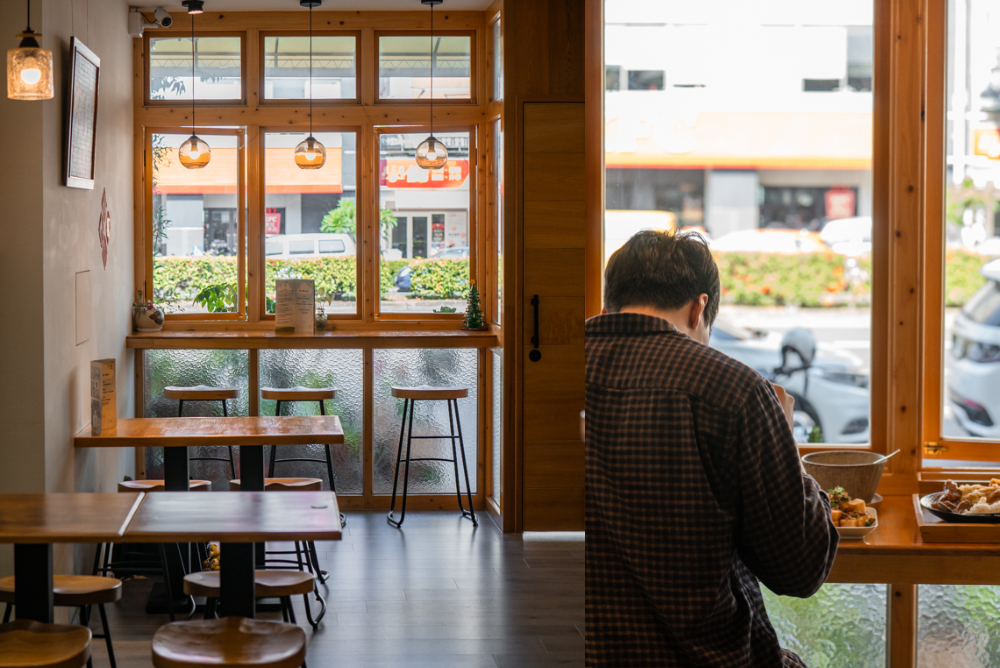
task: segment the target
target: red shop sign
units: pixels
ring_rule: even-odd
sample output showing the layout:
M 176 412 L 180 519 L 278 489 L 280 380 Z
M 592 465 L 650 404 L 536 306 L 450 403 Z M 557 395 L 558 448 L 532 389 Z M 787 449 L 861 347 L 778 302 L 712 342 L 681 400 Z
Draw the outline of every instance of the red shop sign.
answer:
M 441 169 L 433 170 L 426 170 L 418 166 L 414 159 L 380 159 L 380 186 L 396 189 L 411 188 L 439 189 L 444 188 L 457 188 L 462 186 L 466 181 L 469 175 L 469 161 L 464 159 L 460 160 L 449 160 Z

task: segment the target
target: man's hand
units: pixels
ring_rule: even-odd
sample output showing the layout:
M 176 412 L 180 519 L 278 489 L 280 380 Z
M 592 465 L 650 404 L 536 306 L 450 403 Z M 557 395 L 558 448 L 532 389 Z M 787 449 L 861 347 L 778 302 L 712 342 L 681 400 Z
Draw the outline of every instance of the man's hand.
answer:
M 788 395 L 782 386 L 773 384 L 773 387 L 782 406 L 787 421 L 791 430 L 794 428 L 794 420 L 793 415 L 795 402 L 794 397 Z

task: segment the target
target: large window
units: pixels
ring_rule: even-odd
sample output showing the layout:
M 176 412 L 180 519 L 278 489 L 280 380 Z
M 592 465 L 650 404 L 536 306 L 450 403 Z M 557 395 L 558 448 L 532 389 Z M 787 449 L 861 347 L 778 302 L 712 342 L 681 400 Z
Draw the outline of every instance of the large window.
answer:
M 689 230 L 702 234 L 709 242 L 720 268 L 723 301 L 711 345 L 786 387 L 796 400 L 795 435 L 799 442 L 865 445 L 869 440 L 871 333 L 873 2 L 841 4 L 775 3 L 762 0 L 739 4 L 740 20 L 710 4 L 696 3 L 681 10 L 673 3 L 608 0 L 605 5 L 605 61 L 606 183 L 605 248 L 607 256 L 642 229 Z M 790 348 L 785 337 L 793 329 L 807 330 Z
M 434 98 L 444 100 L 470 100 L 473 66 L 471 37 L 466 35 L 435 35 L 433 39 L 428 34 L 423 36 L 405 35 L 379 35 L 378 40 L 379 71 L 378 98 L 384 100 L 400 100 L 429 99 L 432 71 L 434 80 Z
M 240 100 L 244 98 L 242 80 L 242 39 L 238 36 L 195 36 L 193 50 L 191 37 L 148 37 L 148 99 L 152 101 L 169 101 L 192 100 L 192 95 L 199 100 Z M 192 79 L 192 59 L 194 70 Z
M 267 35 L 263 37 L 262 58 L 264 66 L 264 100 L 298 100 L 307 99 L 320 100 L 355 99 L 357 95 L 357 36 L 352 35 L 314 35 L 312 39 L 312 80 L 309 79 L 310 55 L 310 41 L 308 36 L 294 35 Z

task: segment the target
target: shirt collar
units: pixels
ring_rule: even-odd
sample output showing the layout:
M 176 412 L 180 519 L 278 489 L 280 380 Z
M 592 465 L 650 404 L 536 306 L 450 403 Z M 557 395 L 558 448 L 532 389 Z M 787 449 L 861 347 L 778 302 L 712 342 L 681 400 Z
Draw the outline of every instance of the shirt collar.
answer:
M 587 320 L 585 332 L 587 336 L 605 334 L 640 334 L 662 332 L 679 332 L 668 320 L 653 316 L 633 313 L 614 313 L 595 316 Z

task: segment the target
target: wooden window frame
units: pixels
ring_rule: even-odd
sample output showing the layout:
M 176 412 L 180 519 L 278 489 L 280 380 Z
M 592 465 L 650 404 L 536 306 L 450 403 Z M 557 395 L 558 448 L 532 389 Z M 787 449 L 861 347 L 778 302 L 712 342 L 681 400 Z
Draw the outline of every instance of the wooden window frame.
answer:
M 480 227 L 479 194 L 480 179 L 478 157 L 481 139 L 479 124 L 467 125 L 449 124 L 438 124 L 436 129 L 440 134 L 469 132 L 469 191 L 468 226 L 470 255 L 469 276 L 472 282 L 479 277 L 479 246 L 481 235 Z M 375 256 L 368 259 L 376 265 L 376 280 L 380 280 L 381 255 L 379 248 L 379 233 L 378 218 L 380 207 L 379 165 L 381 160 L 380 137 L 384 134 L 417 134 L 429 131 L 429 126 L 421 124 L 383 125 L 374 127 L 374 162 L 373 196 L 366 220 L 366 227 L 374 232 L 371 252 Z M 384 313 L 380 312 L 381 300 L 380 294 L 374 301 L 374 321 L 391 322 L 421 320 L 447 322 L 463 322 L 465 313 L 441 314 L 423 312 L 411 314 L 403 313 Z M 484 317 L 489 318 L 489 311 L 484 309 Z M 485 298 L 481 295 L 481 305 Z
M 476 31 L 462 30 L 434 30 L 434 36 L 464 36 L 470 38 L 470 61 L 469 98 L 435 99 L 433 104 L 444 106 L 460 106 L 477 105 L 480 93 L 479 89 L 486 84 L 479 80 L 479 58 Z M 384 99 L 379 96 L 379 82 L 380 78 L 379 40 L 383 37 L 401 36 L 406 37 L 431 36 L 431 30 L 377 30 L 374 34 L 372 61 L 374 65 L 374 104 L 379 105 L 430 105 L 430 99 L 396 99 L 388 98 Z M 488 30 L 483 30 L 483 40 L 487 39 Z M 492 89 L 492 81 L 488 84 Z
M 234 313 L 203 313 L 165 314 L 165 322 L 202 321 L 247 321 L 248 296 L 247 222 L 246 133 L 245 128 L 198 128 L 199 136 L 235 136 L 237 143 L 237 234 L 238 238 L 237 255 L 237 296 L 238 310 Z M 154 286 L 153 236 L 152 232 L 153 200 L 152 194 L 153 180 L 152 137 L 156 134 L 166 134 L 185 135 L 190 126 L 144 127 L 143 145 L 144 157 L 144 227 L 145 255 L 151 260 L 146 263 L 143 293 L 150 300 Z
M 176 27 L 169 32 L 145 31 L 142 38 L 143 42 L 143 96 L 144 104 L 151 107 L 191 107 L 191 100 L 154 100 L 150 98 L 150 58 L 150 39 L 191 39 L 190 25 L 186 31 Z M 195 39 L 217 37 L 240 37 L 240 81 L 241 95 L 240 99 L 197 99 L 193 101 L 196 106 L 243 106 L 247 105 L 248 58 L 247 49 L 248 39 L 245 31 L 200 31 L 195 29 Z
M 362 104 L 362 59 L 361 55 L 362 45 L 362 30 L 313 30 L 313 37 L 331 36 L 336 37 L 350 36 L 355 38 L 354 60 L 355 64 L 355 98 L 319 99 L 312 99 L 312 106 L 356 106 Z M 257 76 L 260 84 L 259 95 L 259 104 L 263 106 L 299 106 L 310 103 L 308 98 L 298 99 L 276 99 L 266 98 L 264 93 L 266 84 L 266 59 L 263 55 L 264 51 L 265 39 L 269 37 L 308 37 L 308 32 L 303 33 L 299 30 L 260 30 L 258 40 L 259 63 Z

